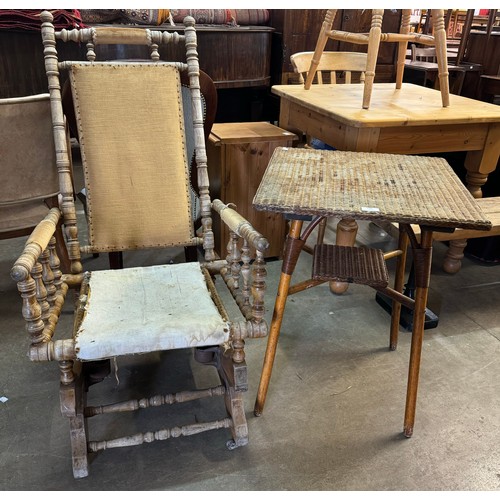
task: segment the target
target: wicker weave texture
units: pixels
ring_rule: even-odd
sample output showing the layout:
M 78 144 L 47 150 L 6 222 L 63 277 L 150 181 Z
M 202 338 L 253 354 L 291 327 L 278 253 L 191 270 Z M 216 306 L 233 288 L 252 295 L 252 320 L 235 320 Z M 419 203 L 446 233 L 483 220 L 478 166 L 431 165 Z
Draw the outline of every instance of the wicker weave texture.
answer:
M 254 199 L 255 209 L 306 215 L 320 215 L 369 220 L 381 220 L 446 227 L 456 227 L 488 230 L 491 225 L 474 199 L 444 159 L 433 157 L 372 153 L 330 151 L 296 148 L 276 148 Z
M 320 280 L 329 281 L 336 279 L 347 282 L 373 286 L 384 287 L 388 286 L 389 278 L 382 250 L 365 247 L 349 247 L 343 246 L 322 244 L 315 247 L 313 262 L 312 278 Z

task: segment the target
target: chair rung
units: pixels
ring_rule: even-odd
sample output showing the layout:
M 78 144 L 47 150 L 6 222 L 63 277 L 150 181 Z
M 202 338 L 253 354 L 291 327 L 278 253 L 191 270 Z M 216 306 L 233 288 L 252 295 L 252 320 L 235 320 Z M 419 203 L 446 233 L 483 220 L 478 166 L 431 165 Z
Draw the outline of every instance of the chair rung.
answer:
M 372 286 L 380 287 L 384 287 L 388 286 L 388 274 L 382 250 L 365 247 L 352 247 L 322 244 L 316 246 L 314 250 L 312 278 L 316 280 L 330 281 L 335 280 Z

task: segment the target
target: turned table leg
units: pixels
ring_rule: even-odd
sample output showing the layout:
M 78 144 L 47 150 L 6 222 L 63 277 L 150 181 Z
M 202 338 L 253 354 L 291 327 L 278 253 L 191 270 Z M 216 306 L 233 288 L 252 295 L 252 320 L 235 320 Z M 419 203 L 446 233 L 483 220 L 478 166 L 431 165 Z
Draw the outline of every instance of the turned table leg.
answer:
M 356 238 L 358 226 L 357 222 L 353 219 L 341 219 L 338 224 L 337 227 L 336 244 L 340 246 L 354 246 Z M 348 288 L 348 283 L 339 281 L 331 281 L 329 284 L 331 292 L 338 294 L 344 293 Z
M 497 166 L 500 149 L 500 125 L 492 123 L 489 127 L 484 149 L 480 151 L 469 151 L 465 159 L 466 177 L 466 186 L 474 198 L 482 198 L 482 188 L 487 181 L 489 173 L 493 172 Z M 462 265 L 463 253 L 467 243 L 467 240 L 450 241 L 450 246 L 445 258 L 443 269 L 447 272 L 452 274 L 458 272 Z
M 446 253 L 444 258 L 443 269 L 446 272 L 450 274 L 455 274 L 461 269 L 462 265 L 462 261 L 464 257 L 464 250 L 467 244 L 467 240 L 465 238 L 460 240 L 453 240 L 449 242 L 449 248 Z

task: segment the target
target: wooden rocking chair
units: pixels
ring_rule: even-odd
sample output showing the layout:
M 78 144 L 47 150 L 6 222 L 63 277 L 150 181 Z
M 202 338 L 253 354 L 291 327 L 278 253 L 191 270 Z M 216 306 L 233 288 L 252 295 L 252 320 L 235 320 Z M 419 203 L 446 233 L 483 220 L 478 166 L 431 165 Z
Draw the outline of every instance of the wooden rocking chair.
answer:
M 69 418 L 74 477 L 88 476 L 88 453 L 114 447 L 129 446 L 223 428 L 231 429 L 230 449 L 247 444 L 248 432 L 242 396 L 247 387 L 244 340 L 268 335 L 264 316 L 265 263 L 263 257 L 268 241 L 235 211 L 218 200 L 210 200 L 200 94 L 198 57 L 194 19 L 187 16 L 183 34 L 131 28 L 95 28 L 55 32 L 52 15 L 45 10 L 41 15 L 46 72 L 49 83 L 54 138 L 62 199 L 35 229 L 11 272 L 21 294 L 24 318 L 30 338 L 29 358 L 35 362 L 52 361 L 59 363 L 61 412 Z M 221 382 L 217 385 L 104 405 L 86 406 L 86 395 L 90 386 L 107 376 L 95 367 L 127 355 L 139 356 L 147 353 L 194 348 L 197 360 L 216 367 Z M 99 441 L 89 440 L 88 419 L 92 416 L 159 406 L 221 395 L 225 408 L 223 417 L 203 424 L 194 420 L 186 425 Z M 204 262 L 84 272 L 80 254 L 192 245 L 204 245 Z M 59 71 L 69 71 L 81 149 L 88 206 L 89 244 L 80 248 L 63 113 Z M 189 75 L 202 229 L 194 234 L 180 72 Z M 153 62 L 95 62 L 95 44 L 148 44 Z M 212 227 L 212 209 L 230 229 L 227 258 L 216 260 Z M 78 42 L 86 45 L 88 62 L 58 62 L 56 40 Z M 72 271 L 62 275 L 54 243 L 54 230 L 62 218 Z M 173 43 L 185 45 L 187 63 L 159 61 L 158 45 Z M 219 275 L 229 290 L 228 297 L 238 305 L 238 319 L 231 320 L 213 282 L 212 275 Z M 60 318 L 66 299 L 74 300 L 68 289 L 77 290 L 73 332 L 64 335 Z M 250 245 L 256 256 L 251 266 Z

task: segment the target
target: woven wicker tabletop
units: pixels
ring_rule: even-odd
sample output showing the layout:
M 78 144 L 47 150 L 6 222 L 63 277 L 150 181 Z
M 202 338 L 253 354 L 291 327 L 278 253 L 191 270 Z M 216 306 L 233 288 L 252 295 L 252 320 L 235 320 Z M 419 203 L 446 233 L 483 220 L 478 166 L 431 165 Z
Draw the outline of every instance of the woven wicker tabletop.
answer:
M 435 157 L 318 150 L 302 148 L 276 148 L 255 196 L 253 203 L 256 209 L 300 215 L 317 215 L 369 220 L 377 220 L 444 227 L 488 230 L 492 224 L 484 215 L 471 195 L 444 159 Z

